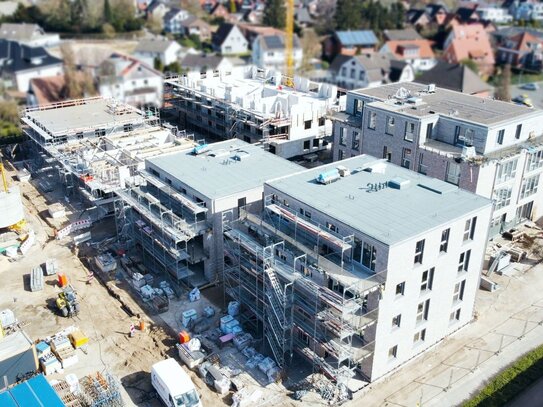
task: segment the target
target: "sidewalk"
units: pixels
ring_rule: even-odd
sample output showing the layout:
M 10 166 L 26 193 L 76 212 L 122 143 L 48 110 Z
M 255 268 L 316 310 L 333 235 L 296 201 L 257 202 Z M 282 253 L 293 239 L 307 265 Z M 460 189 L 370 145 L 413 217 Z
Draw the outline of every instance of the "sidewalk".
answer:
M 491 378 L 509 364 L 528 351 L 543 343 L 543 264 L 526 271 L 516 271 L 510 276 L 493 275 L 492 279 L 502 287 L 494 293 L 479 290 L 476 305 L 477 320 L 442 342 L 422 356 L 407 364 L 394 374 L 369 386 L 355 396 L 354 400 L 347 405 L 354 407 L 362 402 L 366 405 L 411 407 L 420 406 L 450 406 L 459 405 Z

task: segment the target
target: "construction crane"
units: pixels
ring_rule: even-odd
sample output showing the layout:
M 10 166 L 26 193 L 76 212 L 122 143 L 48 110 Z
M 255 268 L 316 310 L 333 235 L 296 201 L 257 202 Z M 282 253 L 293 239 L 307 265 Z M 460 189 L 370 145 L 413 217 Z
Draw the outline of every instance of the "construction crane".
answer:
M 4 192 L 7 193 L 8 193 L 8 186 L 7 179 L 5 173 L 4 166 L 2 162 L 0 162 L 0 171 L 2 179 Z
M 286 66 L 287 86 L 293 86 L 293 81 L 295 69 L 294 54 L 294 19 L 295 7 L 294 0 L 286 0 L 286 25 L 285 44 L 286 62 Z
M 7 195 L 9 192 L 9 188 L 6 174 L 4 166 L 2 162 L 0 162 L 0 175 L 2 179 L 3 189 L 3 190 Z M 19 233 L 22 231 L 26 223 L 27 222 L 23 219 L 18 222 L 8 227 L 8 229 L 16 232 Z

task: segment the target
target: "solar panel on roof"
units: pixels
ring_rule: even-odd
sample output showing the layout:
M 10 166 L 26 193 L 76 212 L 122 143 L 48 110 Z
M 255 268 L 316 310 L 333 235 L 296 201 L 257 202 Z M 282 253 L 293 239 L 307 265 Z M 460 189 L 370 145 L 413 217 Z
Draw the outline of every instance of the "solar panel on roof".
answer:
M 336 32 L 336 34 L 343 45 L 375 45 L 378 41 L 373 31 L 369 30 L 360 30 L 358 31 L 340 31 Z

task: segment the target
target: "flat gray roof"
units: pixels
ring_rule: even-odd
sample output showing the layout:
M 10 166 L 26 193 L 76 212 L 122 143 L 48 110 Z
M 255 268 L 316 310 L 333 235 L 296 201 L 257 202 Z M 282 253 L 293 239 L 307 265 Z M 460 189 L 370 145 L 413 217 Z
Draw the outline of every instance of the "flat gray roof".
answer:
M 462 217 L 491 204 L 490 200 L 460 189 L 454 185 L 422 175 L 368 155 L 362 155 L 312 169 L 290 176 L 268 182 L 270 186 L 328 216 L 388 245 L 399 243 Z M 350 169 L 351 174 L 327 185 L 316 183 L 315 178 L 321 173 L 336 169 L 339 165 Z M 368 190 L 368 185 L 377 185 L 383 182 L 389 186 L 373 192 Z M 405 187 L 398 189 L 391 186 L 390 181 L 409 183 Z M 372 172 L 362 170 L 372 166 Z
M 146 160 L 159 170 L 168 174 L 171 178 L 179 181 L 210 199 L 218 199 L 263 186 L 265 181 L 302 171 L 303 167 L 265 151 L 262 146 L 252 145 L 237 139 L 210 144 L 210 150 L 200 155 L 193 155 L 192 149 L 173 154 L 158 157 Z M 240 155 L 241 160 L 234 159 L 235 155 Z
M 134 108 L 120 102 L 114 102 L 110 99 L 95 98 L 84 100 L 77 104 L 62 106 L 60 103 L 59 107 L 31 110 L 25 111 L 25 117 L 29 117 L 49 131 L 54 134 L 60 134 L 65 132 L 91 128 L 106 128 L 116 124 L 124 123 L 143 119 L 142 115 Z
M 388 84 L 373 88 L 360 89 L 351 91 L 352 94 L 365 95 L 386 103 L 375 103 L 379 108 L 386 109 L 414 116 L 426 116 L 435 113 L 486 125 L 498 124 L 507 120 L 516 119 L 522 116 L 531 116 L 542 115 L 543 111 L 511 103 L 471 95 L 436 87 L 435 92 L 431 93 L 425 92 L 427 85 L 410 82 Z M 401 105 L 396 104 L 397 100 L 393 97 L 400 88 L 407 90 L 412 97 L 420 98 L 421 102 L 415 104 L 405 103 Z

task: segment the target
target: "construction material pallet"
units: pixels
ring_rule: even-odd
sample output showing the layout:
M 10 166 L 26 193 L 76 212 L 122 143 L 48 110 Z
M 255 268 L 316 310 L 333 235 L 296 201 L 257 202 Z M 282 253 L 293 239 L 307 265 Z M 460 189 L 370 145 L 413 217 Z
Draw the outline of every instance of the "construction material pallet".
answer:
M 44 279 L 43 270 L 41 266 L 39 266 L 32 269 L 30 275 L 30 289 L 32 292 L 39 291 L 43 290 L 44 286 Z

